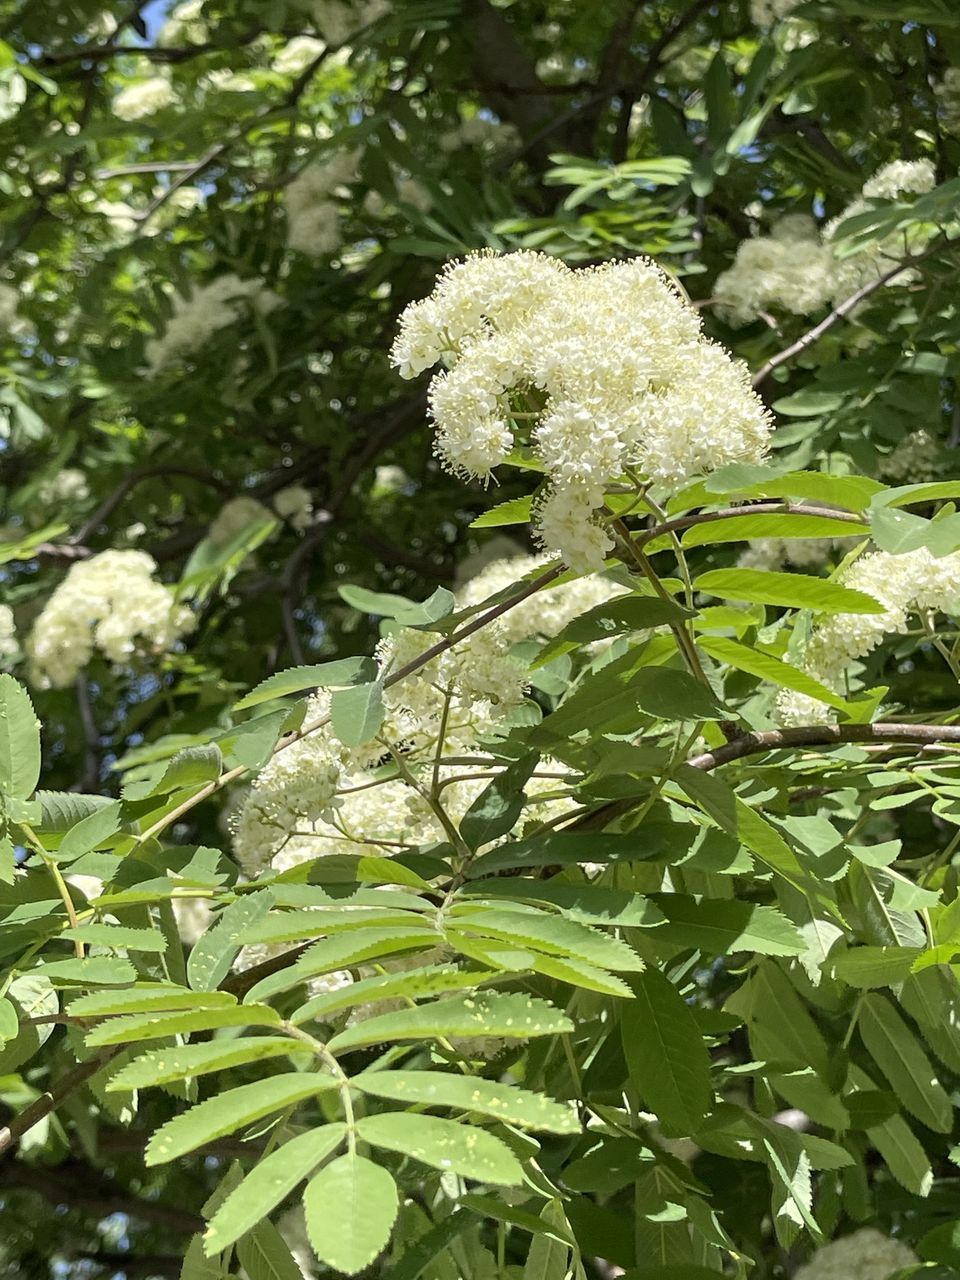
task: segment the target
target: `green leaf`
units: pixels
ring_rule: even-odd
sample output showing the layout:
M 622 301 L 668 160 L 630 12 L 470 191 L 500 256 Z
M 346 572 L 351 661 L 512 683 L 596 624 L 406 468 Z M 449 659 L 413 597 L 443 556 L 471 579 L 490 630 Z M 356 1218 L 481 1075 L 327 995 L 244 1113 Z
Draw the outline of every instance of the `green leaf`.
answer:
M 730 714 L 718 701 L 712 690 L 688 673 L 664 668 L 647 668 L 639 673 L 629 688 L 641 710 L 664 720 L 717 720 Z
M 734 516 L 695 525 L 685 531 L 681 540 L 684 548 L 688 548 L 764 538 L 791 539 L 829 538 L 866 536 L 869 531 L 866 526 L 833 517 L 787 513 L 751 515 L 747 506 L 742 516 Z
M 378 617 L 392 618 L 417 608 L 416 602 L 395 594 L 374 592 L 364 588 L 346 584 L 337 587 L 338 594 L 347 604 L 361 612 Z
M 227 992 L 194 993 L 187 988 L 165 983 L 141 983 L 127 990 L 112 992 L 101 992 L 79 997 L 70 1003 L 67 1011 L 74 1017 L 88 1017 L 118 1014 L 229 1007 L 238 1005 L 236 997 Z
M 269 1213 L 303 1180 L 336 1149 L 346 1134 L 346 1124 L 334 1123 L 310 1130 L 291 1139 L 259 1162 L 237 1187 L 232 1190 L 211 1219 L 204 1237 L 204 1251 L 209 1255 L 220 1252 L 235 1242 Z M 344 1219 L 331 1214 L 342 1227 Z
M 794 924 L 773 907 L 744 901 L 699 899 L 684 895 L 653 895 L 652 901 L 662 912 L 668 923 L 653 934 L 655 941 L 683 947 L 696 947 L 712 955 L 723 955 L 741 951 L 772 955 L 800 955 L 806 950 L 806 943 Z
M 364 657 L 352 657 L 321 664 L 295 667 L 274 674 L 264 680 L 234 705 L 233 711 L 244 710 L 275 699 L 317 688 L 336 688 L 369 681 L 376 676 L 376 665 L 372 659 Z
M 511 877 L 507 879 L 493 879 L 465 886 L 459 892 L 459 898 L 492 897 L 556 905 L 563 914 L 582 923 L 626 927 L 653 927 L 665 921 L 663 913 L 651 900 L 636 893 L 586 884 L 561 883 Z
M 486 786 L 469 807 L 460 822 L 460 832 L 465 842 L 474 850 L 509 833 L 517 823 L 523 810 L 525 786 L 539 759 L 538 753 L 532 752 L 526 754 L 503 770 Z
M 573 1030 L 573 1025 L 567 1016 L 545 1001 L 518 993 L 496 993 L 482 992 L 432 1002 L 410 1009 L 380 1014 L 345 1029 L 328 1042 L 328 1048 L 335 1052 L 384 1041 L 420 1040 L 450 1036 L 489 1036 L 516 1038 L 563 1034 Z
M 644 830 L 625 835 L 587 832 L 579 833 L 562 833 L 552 832 L 525 840 L 505 843 L 475 860 L 467 870 L 468 879 L 476 879 L 505 870 L 526 869 L 543 866 L 596 862 L 640 861 L 663 852 L 659 842 L 651 843 L 648 831 Z
M 952 1127 L 952 1106 L 948 1096 L 936 1077 L 929 1060 L 906 1023 L 884 997 L 871 992 L 861 1000 L 858 1026 L 863 1043 L 905 1108 L 935 1132 L 948 1133 Z
M 523 1168 L 503 1141 L 479 1127 L 432 1116 L 402 1113 L 387 1113 L 359 1118 L 356 1124 L 358 1138 L 374 1146 L 394 1151 L 446 1172 L 453 1172 L 480 1182 L 510 1186 L 519 1185 L 523 1179 Z
M 455 1208 L 450 1215 L 442 1219 L 411 1245 L 407 1246 L 402 1256 L 393 1266 L 379 1272 L 379 1280 L 418 1280 L 424 1271 L 459 1234 L 467 1230 L 471 1222 L 470 1215 L 460 1209 Z M 466 1198 L 461 1196 L 460 1203 L 464 1203 Z
M 56 986 L 72 985 L 95 986 L 123 986 L 136 980 L 137 972 L 133 965 L 126 959 L 102 956 L 88 956 L 81 958 L 43 963 L 38 970 Z
M 846 700 L 803 671 L 758 648 L 745 645 L 726 637 L 705 636 L 698 639 L 698 647 L 719 661 L 783 688 L 794 690 L 814 698 L 841 711 L 845 711 L 848 705 Z
M 267 889 L 244 895 L 226 907 L 213 927 L 207 930 L 191 949 L 187 962 L 187 976 L 190 987 L 195 990 L 208 991 L 216 989 L 227 975 L 238 952 L 248 939 L 247 933 L 265 917 L 274 903 L 273 894 Z
M 805 888 L 807 876 L 790 847 L 776 829 L 760 814 L 748 805 L 721 779 L 715 775 L 682 764 L 675 772 L 675 779 L 684 792 L 723 830 L 737 839 L 754 853 L 764 863 L 797 887 Z
M 151 777 L 144 780 L 127 784 L 123 790 L 124 800 L 133 801 L 166 795 L 176 790 L 203 785 L 219 778 L 222 766 L 222 755 L 219 747 L 213 743 L 205 745 L 187 747 L 177 753 L 169 762 L 159 777 Z
M 337 690 L 331 695 L 330 710 L 333 731 L 343 745 L 354 747 L 363 745 L 377 736 L 384 719 L 383 686 L 379 680 L 370 683 Z
M 710 1078 L 710 1061 L 693 1014 L 673 985 L 657 970 L 649 969 L 630 980 L 636 999 L 621 1006 L 621 1028 L 624 1052 L 631 1081 L 639 1093 L 643 1104 L 657 1114 L 662 1123 L 683 1134 L 695 1133 L 711 1108 L 713 1094 Z
M 912 964 L 922 952 L 922 948 L 914 948 L 861 946 L 830 957 L 826 967 L 832 977 L 858 989 L 867 989 L 894 985 L 902 982 L 909 976 Z
M 704 482 L 704 488 L 708 493 L 719 494 L 736 493 L 746 497 L 810 499 L 856 512 L 863 510 L 874 500 L 879 501 L 887 489 L 883 484 L 871 478 L 862 476 L 839 476 L 821 472 L 805 471 L 758 476 L 758 469 L 747 464 L 730 464 L 709 475 Z
M 351 1084 L 366 1093 L 400 1102 L 453 1108 L 469 1113 L 483 1114 L 519 1127 L 565 1134 L 581 1132 L 577 1114 L 569 1104 L 562 1104 L 539 1094 L 508 1084 L 445 1072 L 384 1070 L 364 1072 L 352 1079 Z
M 15 1038 L 19 1030 L 19 1020 L 17 1010 L 11 1001 L 5 998 L 0 998 L 0 1047 L 7 1041 Z
M 271 1058 L 296 1054 L 312 1055 L 313 1051 L 308 1044 L 287 1037 L 262 1036 L 205 1042 L 150 1051 L 126 1065 L 112 1077 L 106 1087 L 108 1092 L 123 1091 L 152 1087 L 178 1080 L 188 1079 Z
M 166 940 L 158 929 L 137 928 L 108 924 L 87 924 L 64 930 L 61 936 L 70 940 L 80 941 L 85 944 L 142 952 L 163 952 L 166 948 Z
M 303 1280 L 303 1273 L 279 1232 L 269 1221 L 263 1220 L 237 1243 L 237 1259 L 248 1280 Z
M 464 932 L 495 938 L 544 951 L 548 954 L 578 958 L 599 966 L 617 971 L 639 971 L 643 966 L 639 957 L 625 942 L 579 922 L 537 911 L 480 906 L 468 900 L 454 907 L 448 915 L 448 936 L 452 939 Z
M 363 928 L 322 939 L 310 947 L 296 962 L 285 969 L 262 979 L 246 994 L 245 1001 L 251 1002 L 272 997 L 322 973 L 351 966 L 401 952 L 431 949 L 436 943 L 438 935 L 422 928 L 394 928 L 387 929 Z
M 27 800 L 33 795 L 39 778 L 41 763 L 40 724 L 27 691 L 10 674 L 0 674 L 0 793 L 14 800 Z
M 87 1034 L 86 1043 L 90 1047 L 161 1038 L 230 1026 L 264 1026 L 271 1027 L 280 1025 L 281 1019 L 274 1009 L 261 1005 L 245 1004 L 226 1007 L 202 1008 L 193 1010 L 135 1014 L 120 1016 L 101 1024 Z
M 38 834 L 45 838 L 52 836 L 62 836 L 89 816 L 104 808 L 111 808 L 115 802 L 106 796 L 38 790 L 35 796 L 41 807 L 41 817 L 36 829 Z
M 399 1209 L 399 1200 L 396 1185 L 387 1170 L 353 1151 L 333 1161 L 310 1180 L 303 1199 L 308 1236 L 319 1260 L 338 1271 L 353 1275 L 371 1264 L 387 1244 Z
M 694 590 L 723 598 L 830 613 L 876 614 L 884 612 L 884 606 L 869 595 L 827 580 L 798 574 L 745 569 L 720 569 L 706 572 L 694 581 Z
M 532 666 L 538 667 L 577 647 L 621 634 L 651 629 L 663 625 L 678 624 L 691 614 L 676 601 L 641 595 L 617 597 L 593 608 L 573 619 L 539 652 Z
M 632 993 L 625 982 L 608 971 L 582 960 L 567 956 L 561 957 L 536 951 L 524 953 L 525 959 L 522 967 L 568 984 L 617 998 L 630 998 Z
M 50 523 L 15 542 L 0 541 L 0 565 L 12 562 L 26 561 L 35 558 L 37 547 L 41 544 L 53 541 L 69 530 L 69 525 L 65 523 Z
M 499 976 L 495 970 L 462 970 L 447 966 L 430 966 L 393 974 L 387 973 L 355 981 L 333 991 L 323 992 L 310 999 L 293 1013 L 290 1020 L 295 1025 L 314 1019 L 322 1021 L 338 1010 L 362 1004 L 401 997 L 408 999 L 421 999 L 467 988 L 474 989 L 484 982 Z
M 338 1086 L 337 1078 L 317 1072 L 297 1072 L 274 1076 L 228 1090 L 194 1106 L 166 1123 L 153 1134 L 145 1150 L 145 1163 L 149 1166 L 166 1163 L 257 1120 Z
M 66 860 L 76 858 L 105 843 L 121 828 L 122 802 L 114 801 L 94 809 L 68 830 L 61 841 L 57 852 L 58 858 Z
M 473 520 L 469 527 L 475 529 L 479 529 L 529 523 L 531 519 L 532 505 L 533 499 L 531 495 L 506 501 L 498 504 L 484 512 Z

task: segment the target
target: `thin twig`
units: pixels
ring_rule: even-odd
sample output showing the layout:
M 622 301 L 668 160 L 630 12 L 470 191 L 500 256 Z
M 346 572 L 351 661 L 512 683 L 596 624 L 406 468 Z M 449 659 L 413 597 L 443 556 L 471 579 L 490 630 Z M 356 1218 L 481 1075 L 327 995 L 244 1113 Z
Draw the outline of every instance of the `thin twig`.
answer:
M 862 302 L 904 272 L 909 270 L 916 264 L 940 251 L 948 242 L 945 236 L 941 236 L 925 250 L 902 260 L 893 267 L 859 289 L 839 304 L 821 321 L 789 346 L 767 361 L 752 378 L 753 388 L 759 387 L 774 370 L 812 346 L 836 323 L 847 316 Z

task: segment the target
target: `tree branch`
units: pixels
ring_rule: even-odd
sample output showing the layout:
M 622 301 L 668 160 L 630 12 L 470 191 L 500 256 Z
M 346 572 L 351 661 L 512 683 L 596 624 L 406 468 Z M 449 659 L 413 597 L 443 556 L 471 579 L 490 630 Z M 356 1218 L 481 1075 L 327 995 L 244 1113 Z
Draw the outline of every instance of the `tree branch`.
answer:
M 821 321 L 792 344 L 766 362 L 752 378 L 752 386 L 757 389 L 776 368 L 800 354 L 814 344 L 836 323 L 850 314 L 858 305 L 898 276 L 941 250 L 948 242 L 945 236 L 941 236 L 925 250 L 903 260 L 874 280 L 867 283 L 838 305 Z
M 79 1063 L 0 1129 L 0 1156 L 7 1152 L 31 1128 L 61 1104 L 68 1096 L 85 1083 L 118 1054 L 124 1046 L 110 1046 Z
M 932 746 L 960 743 L 960 725 L 911 724 L 890 722 L 868 724 L 811 725 L 760 732 L 748 733 L 711 751 L 690 758 L 687 762 L 691 767 L 707 771 L 747 756 L 794 748 L 829 748 L 846 743 L 879 744 L 899 743 Z

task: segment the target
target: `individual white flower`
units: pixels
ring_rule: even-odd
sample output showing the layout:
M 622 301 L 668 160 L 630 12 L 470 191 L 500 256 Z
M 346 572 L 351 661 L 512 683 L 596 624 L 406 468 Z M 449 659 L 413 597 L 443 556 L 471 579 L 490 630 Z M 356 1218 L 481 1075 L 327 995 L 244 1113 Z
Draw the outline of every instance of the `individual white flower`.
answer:
M 123 88 L 114 99 L 112 106 L 114 114 L 120 119 L 130 123 L 152 115 L 176 102 L 177 96 L 174 87 L 166 77 L 157 75 L 133 82 Z
M 13 612 L 9 605 L 0 604 L 0 668 L 7 666 L 19 655 L 19 649 Z
M 960 552 L 936 558 L 925 548 L 900 555 L 879 551 L 863 556 L 846 569 L 840 580 L 844 586 L 871 596 L 883 606 L 883 612 L 868 614 L 841 613 L 829 616 L 814 629 L 802 653 L 801 667 L 834 692 L 843 693 L 849 666 L 874 651 L 888 635 L 906 632 L 911 614 L 943 613 L 955 617 L 960 611 Z M 823 704 L 797 703 L 795 696 L 784 694 L 778 700 L 778 712 L 783 723 L 828 722 L 834 714 Z
M 283 302 L 257 278 L 242 279 L 232 274 L 226 274 L 194 289 L 188 298 L 179 294 L 173 295 L 173 311 L 162 336 L 149 339 L 145 349 L 151 371 L 155 373 L 182 355 L 195 352 L 216 331 L 236 323 L 247 310 L 252 310 L 262 316 L 267 315 Z
M 54 476 L 42 482 L 37 491 L 37 499 L 45 505 L 81 503 L 89 497 L 89 486 L 84 472 L 77 468 L 61 468 Z
M 297 532 L 302 532 L 314 523 L 314 510 L 310 491 L 302 485 L 290 485 L 275 494 L 272 504 L 277 514 Z
M 124 664 L 139 650 L 162 652 L 170 650 L 179 637 L 196 625 L 192 611 L 178 604 L 166 587 L 152 579 L 157 565 L 147 553 L 134 550 L 109 550 L 72 566 L 63 582 L 54 591 L 36 620 L 26 647 L 36 682 L 43 686 L 63 687 L 70 684 L 98 649 L 111 663 Z
M 795 1280 L 885 1280 L 901 1269 L 918 1264 L 919 1260 L 911 1248 L 903 1242 L 892 1238 L 871 1227 L 865 1227 L 831 1242 L 817 1249 L 808 1263 L 800 1267 L 795 1274 Z
M 297 76 L 321 55 L 325 47 L 324 41 L 308 36 L 297 36 L 287 42 L 274 58 L 272 65 L 273 70 L 279 74 L 293 76 Z
M 255 524 L 263 524 L 272 520 L 271 512 L 256 499 L 248 496 L 241 496 L 226 503 L 210 526 L 208 536 L 211 541 L 219 546 L 226 546 Z

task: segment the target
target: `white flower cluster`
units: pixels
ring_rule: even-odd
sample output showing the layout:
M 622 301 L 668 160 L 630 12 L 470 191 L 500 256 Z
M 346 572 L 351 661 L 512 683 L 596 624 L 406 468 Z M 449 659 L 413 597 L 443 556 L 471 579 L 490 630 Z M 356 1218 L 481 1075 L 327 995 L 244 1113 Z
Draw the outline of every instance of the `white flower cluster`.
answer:
M 917 483 L 935 480 L 942 474 L 941 449 L 938 439 L 923 428 L 907 435 L 880 463 L 878 473 L 882 480 L 894 483 Z
M 242 534 L 252 525 L 265 523 L 273 519 L 269 510 L 255 498 L 247 496 L 240 496 L 227 502 L 211 524 L 208 533 L 209 540 L 218 546 L 227 546 Z
M 195 625 L 194 615 L 188 608 L 178 605 L 167 588 L 152 579 L 157 566 L 151 556 L 138 550 L 109 550 L 72 566 L 63 582 L 56 588 L 34 624 L 27 647 L 35 682 L 44 687 L 64 687 L 70 684 L 98 649 L 111 663 L 124 664 L 138 651 L 164 652 Z
M 429 211 L 433 203 L 433 199 L 426 187 L 413 176 L 400 176 L 395 178 L 394 182 L 397 202 L 411 206 L 422 212 Z M 369 189 L 364 199 L 363 208 L 371 217 L 380 218 L 392 209 L 394 202 L 382 195 L 377 190 Z
M 209 40 L 209 31 L 202 15 L 205 0 L 183 0 L 170 9 L 166 19 L 158 34 L 157 42 L 162 48 L 186 44 L 203 44 Z
M 844 693 L 849 666 L 877 648 L 887 635 L 906 632 L 910 615 L 931 613 L 960 614 L 960 552 L 936 559 L 925 547 L 902 555 L 880 551 L 869 553 L 853 563 L 841 576 L 842 585 L 875 598 L 883 607 L 882 613 L 866 614 L 843 613 L 830 616 L 813 630 L 802 655 L 801 668 L 835 692 Z M 784 724 L 823 723 L 833 715 L 826 705 L 802 695 L 785 692 L 778 699 L 778 716 Z
M 20 298 L 18 290 L 9 285 L 0 283 L 0 332 L 16 334 L 24 329 L 23 323 L 18 313 Z
M 892 199 L 911 194 L 921 194 L 932 189 L 936 181 L 934 165 L 926 159 L 917 161 L 895 161 L 883 167 L 865 183 L 860 196 L 823 228 L 822 236 L 808 215 L 787 215 L 773 227 L 769 236 L 757 236 L 739 244 L 732 266 L 718 276 L 712 294 L 718 313 L 734 326 L 747 325 L 768 311 L 797 315 L 811 315 L 829 302 L 840 302 L 905 256 L 902 233 L 885 239 L 853 255 L 840 258 L 836 255 L 835 232 L 844 220 L 866 210 L 868 199 Z M 902 283 L 910 279 L 906 272 L 899 279 Z
M 324 52 L 325 42 L 309 36 L 297 36 L 287 42 L 278 52 L 272 61 L 272 68 L 276 73 L 289 76 L 297 76 L 302 72 Z
M 281 870 L 329 854 L 371 852 L 387 856 L 399 849 L 447 838 L 435 811 L 404 781 L 379 781 L 370 771 L 383 754 L 379 745 L 348 752 L 326 726 L 278 752 L 256 778 L 234 823 L 234 848 L 238 862 L 251 877 L 269 866 Z M 457 823 L 489 779 L 460 776 L 464 767 L 445 763 L 443 755 L 488 760 L 479 739 L 519 702 L 525 690 L 525 669 L 509 652 L 520 640 L 551 638 L 571 619 L 622 590 L 598 577 L 566 582 L 539 593 L 429 665 L 386 691 L 387 718 L 381 736 L 403 749 L 410 767 L 438 761 L 444 810 Z M 461 608 L 476 605 L 546 563 L 539 557 L 491 563 L 457 598 Z M 394 669 L 426 648 L 422 632 L 405 630 L 381 643 L 380 657 L 384 668 Z M 562 785 L 554 778 L 532 778 L 526 789 L 537 818 L 561 811 L 568 801 L 550 797 Z M 322 693 L 308 701 L 306 723 L 324 717 L 329 697 Z M 554 775 L 559 766 L 544 760 L 538 771 Z
M 741 326 L 749 323 L 768 310 L 806 316 L 819 308 L 831 291 L 830 269 L 833 259 L 830 249 L 821 244 L 817 227 L 813 219 L 805 215 L 790 215 L 780 220 L 772 229 L 770 236 L 757 236 L 740 243 L 731 267 L 717 278 L 712 293 L 717 312 L 733 325 Z
M 795 1274 L 795 1280 L 886 1280 L 901 1269 L 918 1264 L 919 1260 L 916 1255 L 904 1242 L 896 1240 L 871 1227 L 866 1227 L 833 1241 L 816 1250 L 809 1262 L 799 1268 Z
M 17 639 L 14 616 L 11 607 L 0 603 L 0 668 L 10 664 L 19 654 L 19 645 Z
M 314 0 L 313 11 L 314 21 L 324 40 L 333 45 L 340 45 L 390 12 L 390 4 L 385 0 Z
M 439 142 L 440 149 L 445 152 L 455 152 L 465 147 L 491 153 L 509 150 L 520 146 L 520 134 L 512 124 L 501 122 L 486 116 L 474 115 L 462 120 L 460 124 L 440 135 Z
M 786 566 L 803 570 L 819 569 L 827 563 L 848 553 L 861 539 L 852 537 L 787 539 L 767 538 L 750 540 L 737 561 L 738 567 L 765 570 L 776 570 Z
M 759 26 L 767 28 L 788 17 L 797 6 L 800 0 L 751 0 L 750 8 L 752 21 Z
M 315 517 L 311 492 L 303 485 L 290 485 L 275 494 L 272 503 L 274 510 L 281 519 L 285 521 L 297 532 L 303 532 L 314 523 Z
M 944 131 L 951 134 L 960 134 L 960 67 L 950 67 L 945 70 L 943 80 L 933 87 L 941 117 L 941 124 Z
M 843 300 L 890 269 L 900 258 L 921 248 L 931 233 L 900 230 L 860 251 L 835 260 L 831 296 L 835 303 Z M 910 195 L 919 195 L 930 191 L 936 186 L 936 171 L 932 160 L 922 159 L 915 161 L 893 161 L 883 167 L 863 185 L 861 196 L 853 201 L 838 217 L 828 222 L 824 228 L 824 242 L 832 247 L 840 224 L 845 220 L 867 210 L 866 201 L 873 199 L 893 200 Z M 896 279 L 900 285 L 909 282 L 912 276 L 905 272 Z
M 152 115 L 176 102 L 177 96 L 174 87 L 165 76 L 155 75 L 147 78 L 135 81 L 126 86 L 118 93 L 113 102 L 113 112 L 120 119 L 127 122 L 133 122 Z
M 653 481 L 672 485 L 730 462 L 762 459 L 772 424 L 742 369 L 722 348 L 703 339 L 699 318 L 653 263 L 641 259 L 576 270 L 538 252 L 480 253 L 447 267 L 431 296 L 406 308 L 391 356 L 403 377 L 411 378 L 442 361 L 449 369 L 432 377 L 429 408 L 437 428 L 437 451 L 451 472 L 486 479 L 524 437 L 533 445 L 548 475 L 548 489 L 535 514 L 539 537 L 546 548 L 559 551 L 571 568 L 595 570 L 614 544 L 597 518 L 608 483 L 633 466 Z
M 927 158 L 914 161 L 895 160 L 884 166 L 863 185 L 862 194 L 863 199 L 896 199 L 905 194 L 922 194 L 932 190 L 936 183 L 936 172 L 933 162 Z
M 89 487 L 84 472 L 77 468 L 62 468 L 52 477 L 42 482 L 37 491 L 37 500 L 45 505 L 81 503 L 89 497 Z
M 178 294 L 173 297 L 173 313 L 162 336 L 150 339 L 146 344 L 146 354 L 151 371 L 155 373 L 182 355 L 197 351 L 213 333 L 238 321 L 248 307 L 264 317 L 282 304 L 282 300 L 258 278 L 242 279 L 232 274 L 226 274 L 194 289 L 189 297 Z
M 355 151 L 340 151 L 304 167 L 285 189 L 287 218 L 287 243 L 290 248 L 315 258 L 335 253 L 341 242 L 338 207 L 335 197 L 340 189 L 356 181 L 359 153 Z

